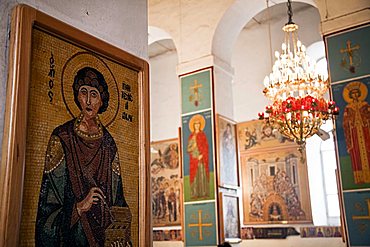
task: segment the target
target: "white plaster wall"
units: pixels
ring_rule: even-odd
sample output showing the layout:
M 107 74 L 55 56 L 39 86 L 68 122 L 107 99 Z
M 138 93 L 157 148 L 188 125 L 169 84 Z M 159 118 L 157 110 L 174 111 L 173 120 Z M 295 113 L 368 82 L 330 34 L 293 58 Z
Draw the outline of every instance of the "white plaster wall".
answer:
M 264 96 L 262 92 L 263 88 L 263 81 L 265 76 L 270 74 L 272 70 L 269 39 L 268 23 L 258 24 L 251 19 L 254 23 L 241 31 L 233 50 L 231 66 L 235 69 L 235 74 L 233 87 L 234 107 L 234 119 L 239 122 L 245 121 L 258 118 L 258 112 L 265 111 L 264 106 L 270 103 Z M 299 6 L 302 7 L 303 3 L 293 4 L 293 21 L 299 25 L 298 35 L 303 44 L 307 46 L 322 39 L 319 31 L 320 17 L 317 9 L 313 8 L 306 9 L 294 14 L 294 9 Z M 272 20 L 271 25 L 272 55 L 276 50 L 281 51 L 281 45 L 284 39 L 284 33 L 281 29 L 287 21 L 287 17 L 280 20 Z M 271 9 L 273 12 L 274 5 Z
M 240 122 L 255 119 L 258 117 L 258 112 L 264 111 L 264 107 L 269 103 L 262 93 L 264 76 L 270 73 L 271 68 L 268 38 L 268 28 L 262 28 L 260 29 L 254 28 L 250 30 L 243 30 L 238 39 L 234 48 L 232 60 L 232 65 L 235 69 L 235 73 L 233 85 L 234 119 L 235 121 Z
M 104 1 L 96 0 L 19 0 L 1 0 L 0 3 L 0 145 L 2 142 L 3 130 L 7 72 L 8 38 L 8 24 L 12 8 L 17 4 L 23 3 L 31 6 L 90 34 L 131 53 L 145 59 L 147 58 L 147 32 L 148 28 L 147 19 L 147 0 L 108 0 Z M 1 156 L 1 148 L 0 150 L 0 158 Z
M 166 139 L 177 138 L 178 136 L 178 129 L 181 125 L 181 116 L 180 118 L 181 110 L 180 85 L 179 79 L 176 72 L 176 68 L 178 60 L 177 53 L 175 52 L 171 52 L 153 58 L 149 60 L 150 68 L 150 83 L 151 95 L 150 99 L 151 111 L 151 141 L 157 141 Z
M 233 113 L 233 97 L 232 84 L 233 74 L 217 66 L 215 66 L 214 69 L 214 79 L 215 91 L 214 89 L 215 95 L 214 93 L 215 101 L 215 112 L 229 118 L 230 119 L 234 119 Z

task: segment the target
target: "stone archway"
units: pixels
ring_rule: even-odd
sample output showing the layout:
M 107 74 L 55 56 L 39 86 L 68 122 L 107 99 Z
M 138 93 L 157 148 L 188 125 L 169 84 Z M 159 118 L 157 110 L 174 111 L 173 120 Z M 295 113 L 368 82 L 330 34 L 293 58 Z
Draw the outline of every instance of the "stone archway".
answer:
M 180 92 L 180 84 L 175 82 L 178 80 L 176 68 L 178 64 L 178 48 L 176 43 L 171 34 L 164 29 L 153 26 L 149 26 L 148 31 L 148 52 L 150 67 L 150 80 L 151 90 L 150 103 L 155 106 L 150 108 L 151 122 L 151 140 L 163 140 L 177 135 L 177 129 L 172 126 L 180 126 L 180 109 L 181 103 L 180 98 L 180 94 L 172 92 Z
M 214 34 L 212 44 L 212 54 L 219 59 L 224 62 L 230 64 L 231 60 L 232 50 L 234 44 L 239 34 L 243 28 L 253 17 L 266 8 L 266 4 L 265 1 L 257 0 L 236 0 L 225 12 L 223 16 L 219 22 Z M 314 0 L 299 0 L 298 2 L 306 3 L 315 7 L 316 7 Z M 285 0 L 275 0 L 273 4 L 278 4 L 286 2 Z

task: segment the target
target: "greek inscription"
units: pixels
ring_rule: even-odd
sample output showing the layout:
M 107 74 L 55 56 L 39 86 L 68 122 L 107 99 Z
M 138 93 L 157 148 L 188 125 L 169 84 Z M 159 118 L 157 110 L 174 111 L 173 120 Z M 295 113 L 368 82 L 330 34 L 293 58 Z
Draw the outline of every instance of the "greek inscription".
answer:
M 124 108 L 125 110 L 122 114 L 122 119 L 126 121 L 131 122 L 133 121 L 133 115 L 130 114 L 125 111 L 127 111 L 129 110 L 129 103 L 133 102 L 134 100 L 133 96 L 131 92 L 131 86 L 128 84 L 123 82 L 122 84 L 121 97 L 125 103 L 124 104 Z
M 54 87 L 55 69 L 55 62 L 54 57 L 52 51 L 51 53 L 51 57 L 49 59 L 49 70 L 48 75 L 49 79 L 48 84 L 48 94 L 47 92 L 49 99 L 50 103 L 52 103 L 54 95 L 53 89 Z
M 122 119 L 127 121 L 132 122 L 133 120 L 133 116 L 132 115 L 125 112 L 123 112 L 122 115 Z

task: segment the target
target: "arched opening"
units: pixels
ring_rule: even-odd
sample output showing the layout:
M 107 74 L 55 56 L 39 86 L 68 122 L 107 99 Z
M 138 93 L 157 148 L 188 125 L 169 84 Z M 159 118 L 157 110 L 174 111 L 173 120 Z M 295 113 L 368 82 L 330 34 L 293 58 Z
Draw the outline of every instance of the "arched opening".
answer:
M 232 49 L 231 58 L 231 65 L 234 69 L 233 91 L 234 119 L 238 122 L 247 121 L 253 119 L 257 119 L 258 112 L 264 111 L 264 106 L 269 103 L 262 93 L 263 87 L 263 78 L 271 72 L 273 62 L 275 61 L 274 52 L 279 51 L 284 38 L 284 33 L 281 29 L 287 21 L 288 18 L 286 4 L 276 4 L 259 12 L 248 21 L 239 34 Z M 339 225 L 339 214 L 338 198 L 336 188 L 336 180 L 331 178 L 335 173 L 336 164 L 333 139 L 326 140 L 325 142 L 316 135 L 307 144 L 307 161 L 310 185 L 311 206 L 314 225 Z M 320 24 L 320 16 L 318 10 L 310 4 L 299 2 L 293 2 L 293 20 L 299 27 L 298 33 L 300 41 L 308 47 L 307 52 L 308 56 L 318 64 L 317 70 L 324 71 L 327 76 L 324 46 L 319 28 Z M 323 126 L 325 130 L 331 126 Z M 319 179 L 317 174 L 321 174 Z M 318 183 L 318 179 L 323 182 Z
M 180 126 L 180 91 L 176 69 L 178 62 L 178 56 L 176 47 L 174 42 L 170 35 L 162 29 L 155 27 L 149 27 L 149 34 L 148 41 L 149 47 L 148 49 L 150 69 L 150 79 L 151 127 L 151 140 L 162 140 L 177 137 L 178 134 L 176 126 Z

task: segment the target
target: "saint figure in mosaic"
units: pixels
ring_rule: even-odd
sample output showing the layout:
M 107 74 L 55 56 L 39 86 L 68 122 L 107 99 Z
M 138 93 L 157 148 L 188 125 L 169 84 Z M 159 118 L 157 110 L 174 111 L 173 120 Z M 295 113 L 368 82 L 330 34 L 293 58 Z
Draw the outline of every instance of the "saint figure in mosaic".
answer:
M 99 115 L 108 109 L 109 95 L 108 86 L 102 74 L 96 69 L 89 67 L 84 67 L 78 71 L 74 78 L 73 86 L 74 100 L 76 104 L 81 111 L 79 116 L 55 128 L 51 135 L 47 148 L 36 222 L 36 246 L 103 246 L 114 237 L 120 246 L 131 246 L 131 213 L 124 198 L 117 146 L 111 135 L 99 119 Z M 112 224 L 118 224 L 122 225 L 119 232 L 112 230 Z

